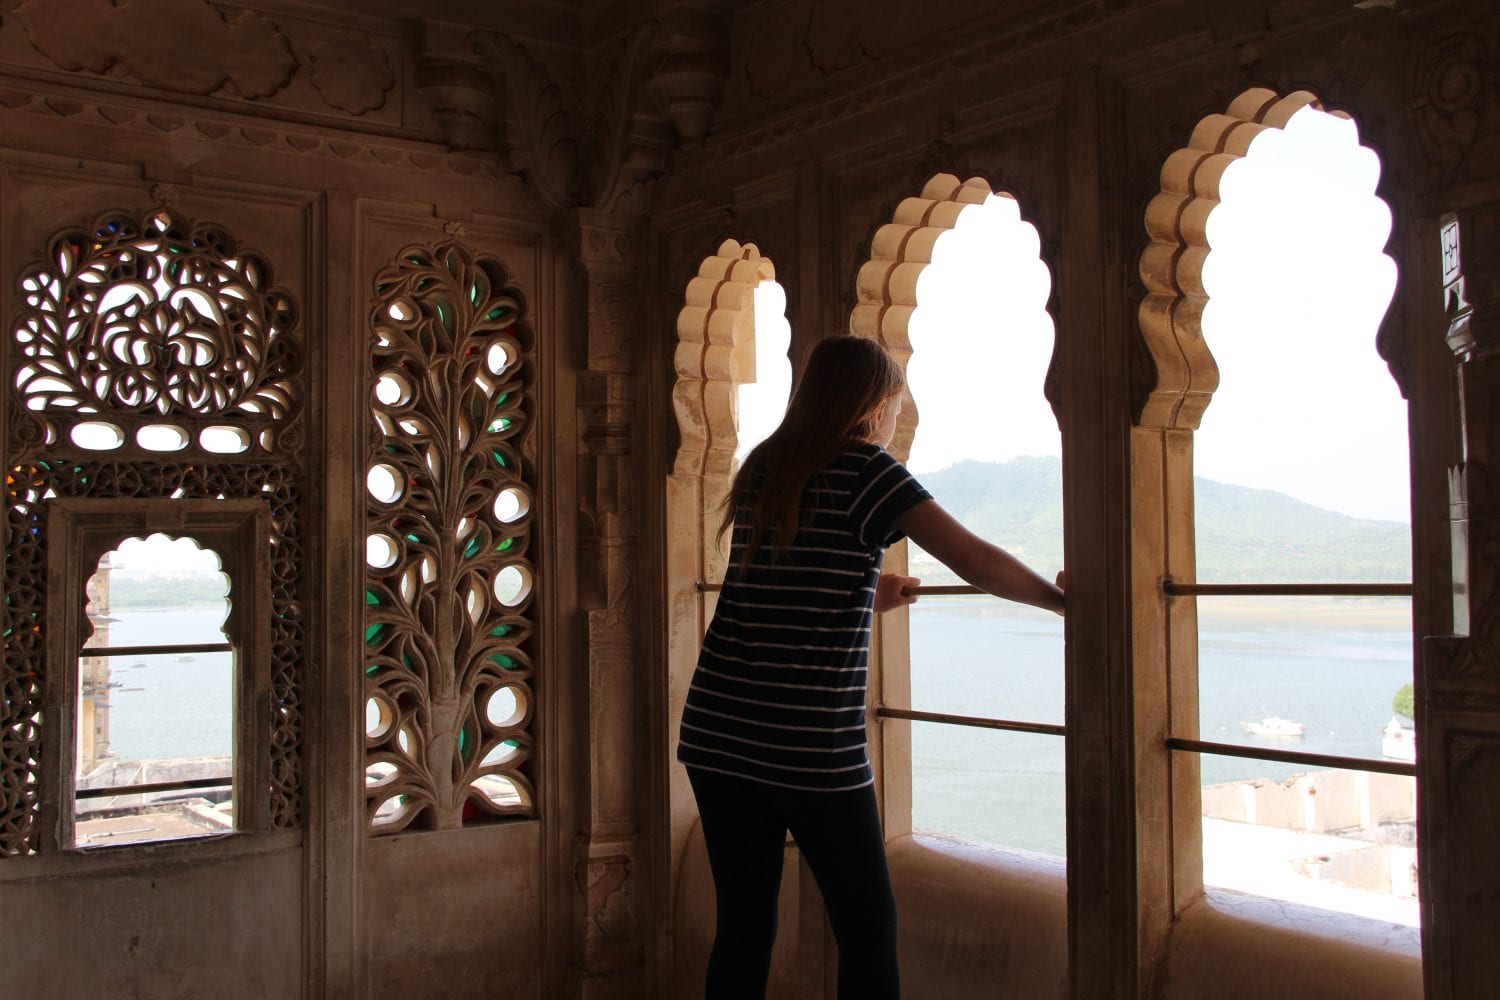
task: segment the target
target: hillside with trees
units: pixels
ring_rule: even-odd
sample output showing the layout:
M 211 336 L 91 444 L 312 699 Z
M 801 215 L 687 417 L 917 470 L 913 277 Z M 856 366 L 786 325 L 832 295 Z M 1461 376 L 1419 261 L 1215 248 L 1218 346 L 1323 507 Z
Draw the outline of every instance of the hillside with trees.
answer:
M 1200 478 L 1196 479 L 1197 573 L 1199 582 L 1397 582 L 1410 580 L 1410 542 L 1407 524 L 1357 518 L 1318 508 L 1278 492 L 1224 484 Z M 945 508 L 977 534 L 1007 549 L 1047 576 L 1063 565 L 1060 460 L 1054 457 L 1023 457 L 1002 463 L 967 461 L 917 477 Z M 953 575 L 913 548 L 912 568 L 928 585 L 957 581 Z

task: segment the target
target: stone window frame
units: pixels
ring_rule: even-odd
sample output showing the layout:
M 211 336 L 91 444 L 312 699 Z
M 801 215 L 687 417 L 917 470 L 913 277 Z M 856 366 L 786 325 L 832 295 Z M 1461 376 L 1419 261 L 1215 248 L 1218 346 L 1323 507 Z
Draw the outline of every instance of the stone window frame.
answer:
M 57 624 L 46 635 L 47 686 L 44 707 L 42 772 L 47 776 L 40 793 L 41 854 L 114 852 L 157 845 L 167 841 L 141 841 L 114 847 L 78 847 L 73 844 L 77 702 L 79 695 L 78 661 L 89 633 L 86 588 L 102 556 L 126 540 L 160 533 L 176 539 L 187 538 L 216 553 L 230 585 L 228 614 L 222 630 L 234 648 L 233 771 L 234 833 L 265 833 L 271 829 L 271 622 L 272 615 L 270 542 L 272 520 L 266 502 L 247 499 L 52 498 L 48 503 L 47 591 L 54 610 L 49 619 Z M 210 835 L 190 840 L 215 840 L 234 834 Z
M 1136 310 L 1142 361 L 1148 372 L 1134 387 L 1130 453 L 1132 492 L 1131 535 L 1134 756 L 1137 761 L 1137 801 L 1168 803 L 1168 807 L 1138 813 L 1137 841 L 1142 910 L 1169 918 L 1145 927 L 1145 938 L 1164 940 L 1170 920 L 1204 897 L 1200 754 L 1172 749 L 1171 739 L 1196 739 L 1198 734 L 1196 598 L 1167 596 L 1165 582 L 1187 588 L 1197 584 L 1193 480 L 1194 435 L 1218 385 L 1218 368 L 1202 334 L 1201 321 L 1208 299 L 1201 277 L 1208 254 L 1207 221 L 1219 202 L 1219 186 L 1228 168 L 1247 154 L 1254 139 L 1267 130 L 1284 128 L 1293 115 L 1307 107 L 1352 120 L 1348 111 L 1327 106 L 1306 89 L 1284 93 L 1253 86 L 1231 101 L 1224 113 L 1209 114 L 1197 123 L 1186 146 L 1167 156 L 1160 173 L 1160 190 L 1147 205 L 1144 222 L 1151 241 L 1139 258 L 1138 273 L 1146 293 Z M 1383 319 L 1374 344 L 1405 397 L 1407 390 L 1398 315 L 1401 280 L 1398 272 L 1397 293 Z

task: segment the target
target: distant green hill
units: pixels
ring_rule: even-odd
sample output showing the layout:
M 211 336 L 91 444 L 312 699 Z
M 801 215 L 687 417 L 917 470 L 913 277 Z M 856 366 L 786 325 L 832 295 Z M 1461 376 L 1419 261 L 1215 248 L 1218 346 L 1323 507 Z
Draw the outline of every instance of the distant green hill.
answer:
M 1197 478 L 1196 489 L 1198 580 L 1202 582 L 1331 582 L 1342 581 L 1397 582 L 1411 579 L 1409 528 L 1403 523 L 1355 518 L 1321 509 L 1274 491 L 1235 486 Z M 965 462 L 917 477 L 936 499 L 970 529 L 1014 553 L 1043 574 L 1062 566 L 1061 461 L 1052 457 L 1022 457 L 1003 463 Z M 956 580 L 944 569 L 920 564 L 914 551 L 913 566 L 929 585 Z

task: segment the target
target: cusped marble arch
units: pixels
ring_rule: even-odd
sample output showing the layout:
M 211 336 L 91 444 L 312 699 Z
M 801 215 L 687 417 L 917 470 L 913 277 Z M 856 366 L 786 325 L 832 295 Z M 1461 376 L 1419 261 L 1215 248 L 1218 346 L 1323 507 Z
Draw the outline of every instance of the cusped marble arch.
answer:
M 774 263 L 755 246 L 727 238 L 713 255 L 705 257 L 686 289 L 684 306 L 678 314 L 673 403 L 681 438 L 673 469 L 675 475 L 729 475 L 736 450 L 735 401 L 736 386 L 754 377 L 754 291 L 759 282 L 775 279 Z
M 1141 254 L 1138 270 L 1146 291 L 1137 313 L 1144 345 L 1154 365 L 1154 376 L 1138 386 L 1134 402 L 1139 426 L 1169 429 L 1196 429 L 1219 381 L 1217 366 L 1202 335 L 1202 315 L 1208 300 L 1201 277 L 1208 253 L 1207 221 L 1220 202 L 1220 185 L 1229 166 L 1246 155 L 1253 140 L 1266 130 L 1283 128 L 1294 114 L 1309 106 L 1325 111 L 1314 94 L 1301 90 L 1283 96 L 1265 88 L 1251 88 L 1235 99 L 1225 113 L 1208 115 L 1195 126 L 1188 145 L 1172 153 L 1161 168 L 1161 190 L 1148 205 L 1144 222 L 1152 243 Z

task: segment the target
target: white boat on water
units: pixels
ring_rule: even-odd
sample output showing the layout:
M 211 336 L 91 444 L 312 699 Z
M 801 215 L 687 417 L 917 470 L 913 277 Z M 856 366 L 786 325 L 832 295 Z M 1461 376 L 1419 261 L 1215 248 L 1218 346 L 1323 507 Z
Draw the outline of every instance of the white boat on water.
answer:
M 1268 716 L 1256 721 L 1240 722 L 1241 726 L 1247 734 L 1258 736 L 1292 738 L 1299 738 L 1303 736 L 1306 728 L 1304 724 L 1280 717 Z
M 1414 763 L 1416 754 L 1415 739 L 1415 731 L 1411 722 L 1397 715 L 1393 715 L 1382 731 L 1382 755 L 1389 759 Z

